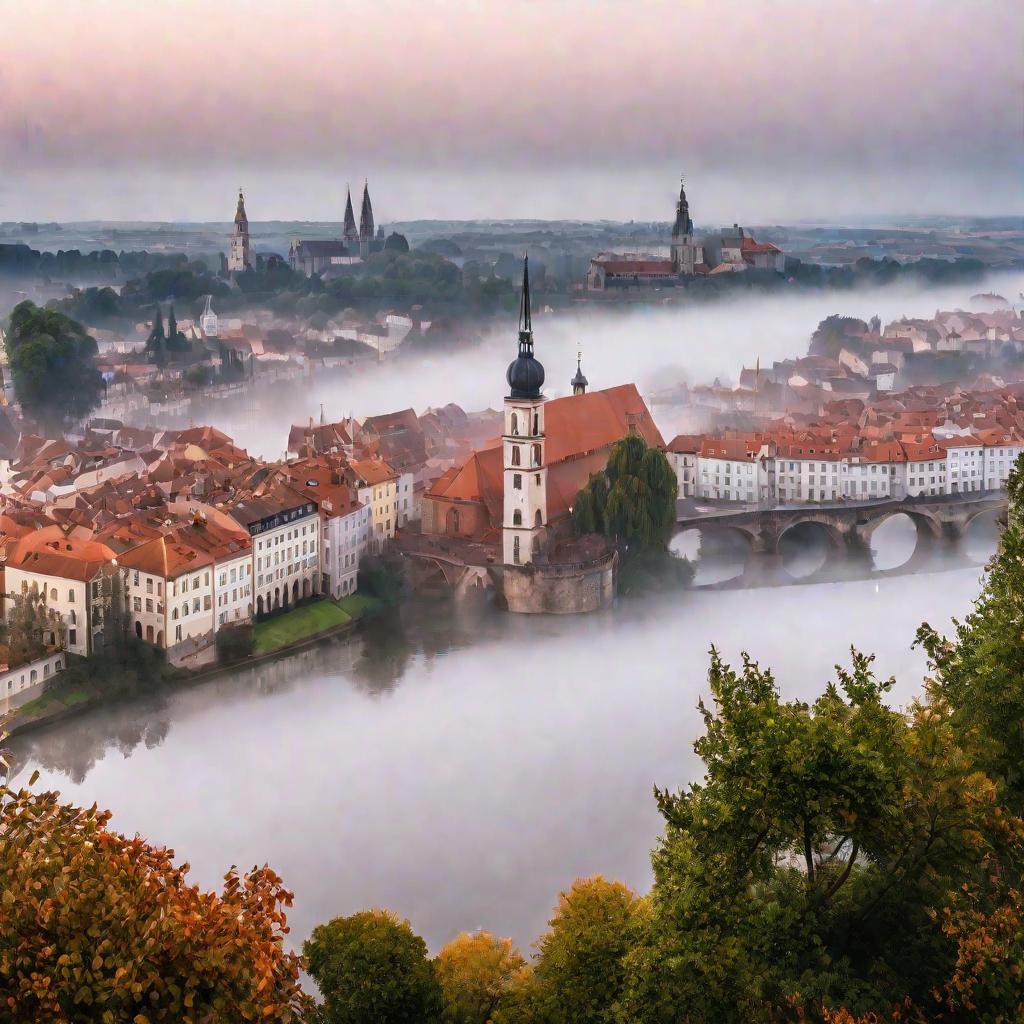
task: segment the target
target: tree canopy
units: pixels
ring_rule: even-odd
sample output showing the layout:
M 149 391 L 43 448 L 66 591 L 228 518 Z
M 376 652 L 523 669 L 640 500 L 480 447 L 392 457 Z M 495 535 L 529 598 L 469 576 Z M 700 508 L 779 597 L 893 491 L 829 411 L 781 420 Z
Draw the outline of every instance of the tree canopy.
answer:
M 284 951 L 285 911 L 292 898 L 267 866 L 240 875 L 233 867 L 226 875 L 222 894 L 205 892 L 187 882 L 188 865 L 175 866 L 172 851 L 109 830 L 110 812 L 61 804 L 58 793 L 0 788 L 0 1003 L 10 1024 L 69 1024 L 75 1022 L 154 1024 L 233 1024 L 250 1021 L 284 1024 L 301 1020 L 308 1004 L 299 987 L 299 957 Z
M 425 942 L 413 932 L 408 922 L 387 911 L 375 910 L 337 918 L 316 928 L 303 947 L 309 972 L 316 981 L 324 998 L 323 1013 L 328 1024 L 366 1024 L 384 1020 L 390 1024 L 433 1024 L 441 1020 L 442 1002 L 441 988 L 429 959 Z
M 661 1024 L 677 1008 L 692 1023 L 841 1019 L 957 1021 L 984 1007 L 977 1020 L 1008 1021 L 1019 1007 L 1020 992 L 983 993 L 989 982 L 1008 983 L 1005 957 L 1021 959 L 1020 898 L 1013 886 L 1021 866 L 1021 822 L 1007 818 L 990 779 L 977 770 L 968 744 L 941 703 L 914 703 L 907 714 L 890 709 L 883 699 L 892 681 L 880 682 L 871 673 L 871 659 L 854 652 L 853 665 L 812 704 L 782 700 L 772 674 L 747 658 L 735 672 L 713 652 L 709 681 L 714 707 L 701 706 L 707 731 L 694 745 L 705 764 L 705 778 L 679 793 L 656 792 L 667 830 L 655 853 L 652 913 L 644 936 L 627 956 L 628 983 L 623 1005 L 627 1020 Z M 1009 921 L 1010 938 L 991 936 Z
M 509 938 L 499 938 L 485 931 L 474 934 L 462 933 L 442 948 L 434 959 L 434 966 L 441 988 L 444 1006 L 443 1021 L 447 1024 L 487 1024 L 509 992 L 526 970 L 526 962 Z
M 613 540 L 641 547 L 666 548 L 675 521 L 678 486 L 675 474 L 664 453 L 658 449 L 649 447 L 639 434 L 629 434 L 614 445 L 603 473 L 593 474 L 588 483 L 575 497 L 572 512 L 577 534 L 600 533 Z
M 42 308 L 27 300 L 18 304 L 12 312 L 5 345 L 16 393 L 26 415 L 37 420 L 46 427 L 58 430 L 87 416 L 99 403 L 102 392 L 102 380 L 95 364 L 96 342 L 79 323 L 56 311 Z

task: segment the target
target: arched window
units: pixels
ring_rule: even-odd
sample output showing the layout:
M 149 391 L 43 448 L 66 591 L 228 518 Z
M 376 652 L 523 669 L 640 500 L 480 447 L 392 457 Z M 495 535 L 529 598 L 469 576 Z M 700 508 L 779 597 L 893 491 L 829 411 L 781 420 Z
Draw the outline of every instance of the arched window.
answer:
M 532 447 L 532 464 L 539 467 L 542 463 L 542 452 L 540 444 L 534 444 Z
M 518 435 L 519 432 L 518 427 L 518 419 L 517 415 L 514 411 L 511 415 L 511 435 Z
M 535 527 L 539 528 L 543 526 L 542 514 L 539 508 L 535 514 Z
M 177 607 L 172 609 L 171 616 L 172 620 L 177 620 L 179 616 Z
M 142 626 L 141 622 L 137 620 L 135 623 L 135 629 L 136 635 L 140 640 L 142 637 Z
M 189 613 L 189 606 L 187 601 L 182 604 L 182 612 L 181 610 L 182 617 L 186 617 Z
M 513 513 L 513 526 L 522 526 L 522 513 L 520 509 L 515 509 Z
M 515 564 L 520 564 L 520 539 L 517 534 L 513 539 L 513 560 Z
M 521 464 L 520 449 L 518 445 L 514 445 L 512 448 L 512 457 L 511 461 L 513 466 L 518 466 Z
M 56 588 L 51 588 L 50 593 L 50 601 L 57 601 L 58 597 Z
M 72 625 L 76 624 L 76 612 L 72 609 L 69 613 L 69 621 Z

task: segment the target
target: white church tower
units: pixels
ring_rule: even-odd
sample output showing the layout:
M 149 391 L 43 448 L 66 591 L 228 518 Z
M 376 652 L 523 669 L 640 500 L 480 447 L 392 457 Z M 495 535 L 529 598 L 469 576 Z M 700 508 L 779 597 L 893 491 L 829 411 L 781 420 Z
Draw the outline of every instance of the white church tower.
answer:
M 518 357 L 508 366 L 506 377 L 510 390 L 504 401 L 503 465 L 503 562 L 508 565 L 519 565 L 532 562 L 543 536 L 547 521 L 544 401 L 541 391 L 545 377 L 543 366 L 534 358 L 528 271 L 528 259 L 524 257 L 523 285 L 521 302 Z

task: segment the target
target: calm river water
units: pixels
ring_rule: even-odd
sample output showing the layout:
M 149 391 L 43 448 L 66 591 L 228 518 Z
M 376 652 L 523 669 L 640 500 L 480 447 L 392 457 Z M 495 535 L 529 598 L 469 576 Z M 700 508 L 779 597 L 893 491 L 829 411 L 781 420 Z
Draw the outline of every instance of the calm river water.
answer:
M 925 618 L 937 626 L 967 612 L 979 588 L 980 568 L 924 576 L 760 590 L 687 593 L 661 604 L 626 607 L 590 619 L 516 618 L 482 608 L 457 610 L 442 605 L 395 622 L 380 620 L 366 633 L 161 698 L 138 699 L 82 716 L 25 738 L 18 747 L 26 777 L 30 762 L 42 770 L 41 784 L 60 789 L 69 800 L 112 808 L 114 827 L 173 847 L 203 885 L 215 886 L 229 865 L 272 864 L 296 893 L 291 938 L 299 945 L 318 921 L 381 905 L 401 911 L 435 949 L 461 929 L 488 928 L 526 945 L 542 930 L 557 895 L 574 877 L 599 872 L 643 889 L 650 883 L 649 853 L 660 828 L 651 786 L 680 786 L 700 773 L 691 745 L 701 726 L 695 703 L 706 691 L 707 650 L 713 642 L 732 660 L 744 649 L 773 669 L 786 696 L 814 698 L 852 645 L 878 654 L 877 669 L 898 679 L 891 699 L 901 705 L 917 693 L 925 667 L 922 652 L 911 649 L 915 628 Z

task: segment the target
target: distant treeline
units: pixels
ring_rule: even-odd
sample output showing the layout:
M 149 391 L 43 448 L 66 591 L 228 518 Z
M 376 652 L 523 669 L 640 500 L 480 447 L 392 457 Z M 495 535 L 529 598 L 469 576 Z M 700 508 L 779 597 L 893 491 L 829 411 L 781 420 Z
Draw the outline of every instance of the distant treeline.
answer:
M 178 259 L 147 271 L 128 280 L 119 291 L 106 284 L 74 289 L 69 296 L 54 304 L 69 316 L 92 326 L 114 326 L 150 316 L 156 303 L 177 302 L 179 310 L 197 314 L 204 295 L 213 295 L 217 312 L 226 313 L 261 307 L 320 326 L 349 308 L 365 313 L 422 305 L 424 318 L 483 316 L 516 309 L 516 287 L 505 278 L 468 276 L 447 259 L 435 253 L 416 251 L 412 252 L 385 252 L 371 255 L 365 263 L 345 270 L 344 275 L 324 281 L 320 276 L 297 273 L 278 257 L 259 258 L 255 267 L 228 279 L 223 271 L 214 274 L 204 262 Z
M 0 275 L 48 279 L 79 280 L 83 279 L 117 281 L 158 269 L 187 264 L 189 259 L 181 253 L 152 253 L 147 251 L 117 252 L 107 249 L 84 253 L 77 249 L 61 250 L 54 252 L 36 250 L 22 243 L 0 244 Z

